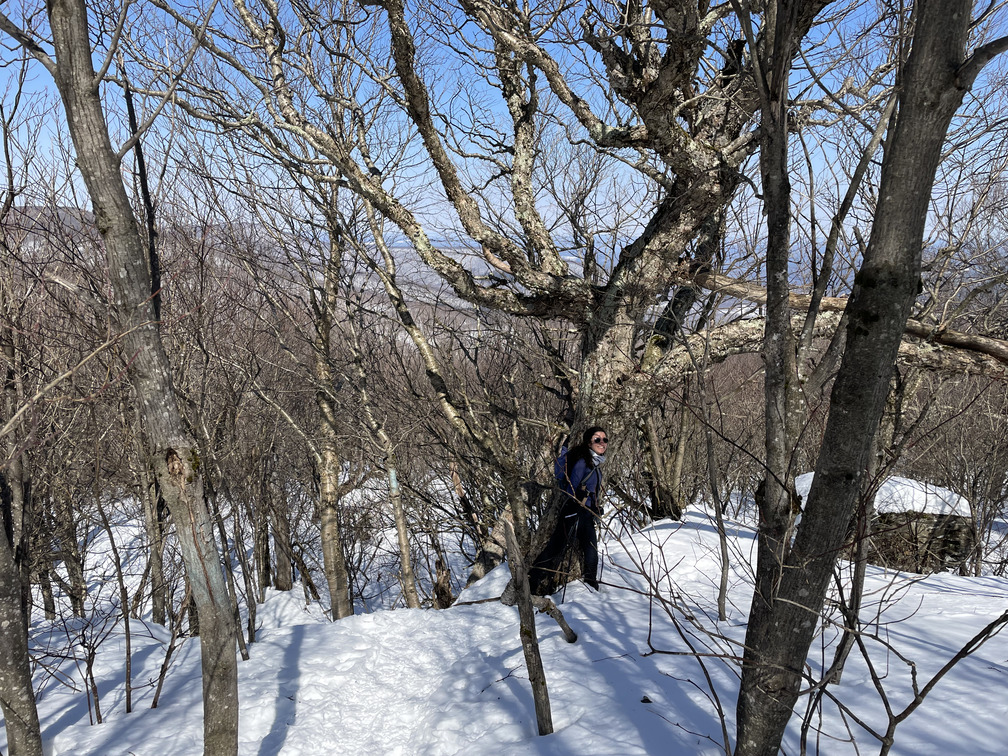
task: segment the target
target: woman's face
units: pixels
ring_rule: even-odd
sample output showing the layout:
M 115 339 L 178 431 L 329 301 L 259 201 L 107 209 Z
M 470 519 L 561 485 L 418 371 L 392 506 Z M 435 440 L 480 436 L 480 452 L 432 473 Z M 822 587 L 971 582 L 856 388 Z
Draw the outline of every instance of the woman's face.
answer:
M 590 448 L 598 454 L 604 454 L 607 448 L 608 442 L 607 432 L 603 431 L 596 431 L 592 436 L 590 443 Z

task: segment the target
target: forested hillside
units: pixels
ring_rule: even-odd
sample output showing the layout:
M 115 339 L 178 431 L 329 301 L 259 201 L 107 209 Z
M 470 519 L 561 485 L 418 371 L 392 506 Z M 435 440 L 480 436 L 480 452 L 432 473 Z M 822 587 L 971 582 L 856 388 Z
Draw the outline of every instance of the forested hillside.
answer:
M 209 756 L 282 749 L 284 739 L 246 729 L 250 679 L 266 601 L 307 605 L 336 625 L 402 606 L 438 622 L 463 588 L 494 572 L 509 629 L 539 736 L 566 728 L 536 610 L 564 623 L 563 586 L 592 586 L 619 545 L 707 512 L 718 552 L 706 571 L 715 603 L 697 612 L 696 586 L 677 586 L 667 551 L 640 551 L 640 583 L 607 585 L 598 599 L 660 607 L 671 623 L 728 641 L 715 653 L 734 683 L 703 682 L 719 726 L 704 731 L 717 752 L 756 756 L 795 751 L 795 729 L 828 704 L 887 750 L 886 724 L 866 725 L 833 699 L 867 633 L 880 638 L 872 569 L 1000 578 L 1008 481 L 1008 353 L 1005 89 L 1008 12 L 1001 3 L 772 1 L 405 4 L 402 0 L 25 1 L 0 8 L 2 180 L 0 184 L 0 502 L 0 703 L 10 756 L 39 756 L 57 734 L 39 695 L 52 684 L 45 649 L 63 623 L 62 655 L 90 662 L 73 632 L 123 634 L 123 659 L 199 646 L 201 748 Z M 943 492 L 952 510 L 876 508 L 877 494 L 898 479 Z M 733 522 L 753 529 L 752 553 L 732 544 Z M 124 712 L 133 709 L 130 665 L 122 679 Z M 436 750 L 434 741 L 414 741 L 401 752 Z M 617 653 L 645 659 L 638 639 Z M 156 645 L 131 636 L 136 619 Z M 698 664 L 710 650 L 686 643 Z

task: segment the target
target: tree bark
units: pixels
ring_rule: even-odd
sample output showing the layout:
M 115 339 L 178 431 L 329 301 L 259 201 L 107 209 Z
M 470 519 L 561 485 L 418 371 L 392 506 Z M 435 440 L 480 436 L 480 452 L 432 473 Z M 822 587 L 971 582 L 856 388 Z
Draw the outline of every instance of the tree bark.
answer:
M 688 405 L 689 397 L 689 376 L 684 378 L 682 393 L 682 403 L 679 413 L 678 432 L 672 470 L 670 477 L 670 496 L 680 514 L 676 519 L 680 519 L 688 504 L 683 491 L 683 474 L 690 427 L 690 409 Z
M 84 573 L 83 558 L 80 547 L 73 503 L 69 500 L 70 492 L 65 489 L 58 498 L 60 511 L 54 512 L 57 524 L 55 535 L 59 538 L 59 548 L 69 580 L 69 595 L 73 616 L 83 618 L 85 614 L 85 600 L 87 596 L 87 587 Z
M 766 584 L 760 577 L 746 636 L 744 665 L 737 710 L 737 756 L 772 756 L 777 753 L 798 694 L 804 662 L 816 630 L 833 566 L 844 541 L 872 448 L 872 439 L 884 408 L 890 375 L 916 292 L 920 271 L 923 231 L 934 178 L 947 128 L 967 89 L 979 68 L 963 65 L 972 5 L 966 0 L 928 0 L 919 4 L 914 42 L 906 66 L 897 122 L 882 167 L 878 206 L 865 258 L 848 305 L 847 345 L 831 397 L 831 407 L 812 487 L 794 544 L 779 570 L 779 588 L 769 597 L 758 588 Z
M 316 456 L 316 464 L 319 468 L 321 535 L 324 570 L 329 588 L 332 620 L 353 616 L 353 604 L 350 594 L 350 577 L 342 542 L 339 512 L 339 480 L 340 462 L 337 449 L 337 419 L 334 401 L 336 380 L 331 362 L 331 340 L 338 300 L 340 250 L 335 236 L 330 242 L 329 256 L 325 266 L 321 300 L 315 310 L 315 376 L 317 381 L 316 398 L 320 419 L 320 447 Z
M 93 484 L 95 504 L 101 520 L 102 525 L 109 539 L 109 547 L 115 569 L 117 582 L 119 590 L 120 606 L 124 635 L 124 674 L 125 678 L 124 687 L 124 707 L 127 714 L 132 712 L 132 643 L 129 595 L 124 576 L 121 558 L 113 529 L 102 502 L 99 469 L 97 463 Z M 97 711 L 97 696 L 95 696 L 96 706 Z
M 509 498 L 516 511 L 512 523 L 505 520 L 505 532 L 508 548 L 508 562 L 516 595 L 516 602 L 519 613 L 519 632 L 534 702 L 539 735 L 548 735 L 554 732 L 547 683 L 538 643 L 533 600 L 528 579 L 528 563 L 525 556 L 528 542 L 526 519 L 521 492 L 515 490 Z
M 467 436 L 491 459 L 500 475 L 513 518 L 512 522 L 504 525 L 512 583 L 516 591 L 520 622 L 520 637 L 535 704 L 539 735 L 553 733 L 553 727 L 545 675 L 538 644 L 532 598 L 527 577 L 526 555 L 530 553 L 526 489 L 521 484 L 521 476 L 513 460 L 504 455 L 484 429 L 463 414 L 454 400 L 442 373 L 436 354 L 416 322 L 402 293 L 395 281 L 395 262 L 372 212 L 369 208 L 369 220 L 385 264 L 384 269 L 375 268 L 401 323 L 421 355 L 429 385 L 436 395 L 438 405 L 444 417 L 460 435 Z
M 491 531 L 487 533 L 481 525 L 477 524 L 478 535 L 477 542 L 478 549 L 476 558 L 466 584 L 467 587 L 481 579 L 504 561 L 507 549 L 505 533 L 505 527 L 514 527 L 510 523 L 513 517 L 509 504 L 503 511 L 495 523 Z M 489 512 L 492 508 L 484 502 L 484 509 Z
M 52 73 L 63 102 L 80 172 L 91 198 L 96 225 L 103 238 L 114 298 L 114 312 L 122 335 L 122 346 L 139 406 L 148 451 L 162 495 L 173 516 L 186 569 L 200 617 L 204 707 L 204 753 L 214 756 L 232 756 L 237 753 L 238 710 L 234 620 L 204 495 L 201 462 L 194 439 L 184 425 L 152 306 L 147 256 L 120 174 L 120 159 L 112 147 L 99 93 L 100 82 L 94 70 L 86 6 L 82 0 L 49 0 L 47 8 L 56 60 L 43 60 Z
M 292 591 L 294 580 L 293 561 L 294 561 L 290 530 L 290 524 L 285 501 L 273 500 L 269 514 L 274 540 L 274 565 L 275 588 L 279 591 Z
M 397 544 L 400 558 L 401 576 L 406 603 L 409 608 L 420 608 L 420 602 L 410 552 L 410 545 L 405 511 L 403 505 L 401 489 L 398 482 L 394 455 L 389 444 L 386 456 L 386 465 L 390 491 L 390 497 L 397 534 Z
M 271 448 L 259 454 L 256 467 L 259 475 L 259 495 L 257 505 L 252 508 L 253 516 L 253 554 L 257 577 L 258 601 L 264 601 L 266 589 L 271 585 L 271 560 L 269 540 L 270 514 L 273 508 L 270 477 L 270 464 L 267 458 L 273 453 Z
M 669 518 L 679 520 L 683 517 L 678 494 L 679 486 L 678 482 L 673 486 L 669 484 L 668 462 L 663 443 L 659 441 L 654 419 L 649 415 L 644 418 L 644 435 L 651 471 L 651 479 L 649 483 L 649 494 L 651 501 L 651 515 L 653 519 Z
M 137 462 L 144 507 L 145 527 L 148 539 L 148 568 L 151 584 L 152 622 L 164 626 L 167 618 L 167 590 L 163 565 L 164 543 L 164 526 L 159 510 L 159 496 L 156 487 L 150 477 L 149 466 L 145 453 L 141 453 L 141 457 Z
M 317 357 L 316 370 L 320 385 L 316 395 L 320 412 L 321 434 L 319 469 L 320 495 L 321 539 L 323 555 L 323 566 L 329 590 L 332 620 L 353 616 L 353 605 L 350 598 L 348 570 L 342 544 L 339 517 L 339 458 L 336 445 L 336 424 L 335 409 L 329 395 L 333 384 L 330 365 L 321 351 Z M 329 325 L 325 325 L 326 339 L 327 343 Z
M 12 440 L 3 446 L 9 461 L 5 470 L 0 471 L 0 585 L 0 706 L 5 724 L 9 756 L 41 756 L 43 752 L 40 726 L 32 684 L 28 643 L 28 617 L 25 586 L 22 577 L 23 563 L 28 561 L 24 552 L 24 476 L 20 450 L 13 433 Z M 5 319 L 0 325 L 0 334 L 4 371 L 1 377 L 4 417 L 12 417 L 21 398 L 17 378 L 15 335 Z M 9 293 L 4 283 L 0 281 L 0 312 L 7 313 Z
M 0 593 L 0 708 L 4 719 L 10 756 L 42 756 L 42 745 L 39 722 L 32 684 L 28 646 L 28 615 L 18 551 L 23 537 L 23 477 L 20 451 L 13 442 L 4 450 L 13 455 L 5 473 L 0 471 Z M 13 364 L 12 360 L 4 379 L 4 396 L 6 415 L 11 416 L 12 401 L 10 381 Z M 13 346 L 4 339 L 4 358 L 13 360 Z M 0 286 L 0 298 L 6 292 Z M 4 337 L 9 335 L 4 328 Z
M 41 756 L 43 752 L 39 721 L 31 681 L 27 622 L 22 606 L 21 577 L 7 532 L 0 532 L 0 705 L 5 723 L 10 756 Z

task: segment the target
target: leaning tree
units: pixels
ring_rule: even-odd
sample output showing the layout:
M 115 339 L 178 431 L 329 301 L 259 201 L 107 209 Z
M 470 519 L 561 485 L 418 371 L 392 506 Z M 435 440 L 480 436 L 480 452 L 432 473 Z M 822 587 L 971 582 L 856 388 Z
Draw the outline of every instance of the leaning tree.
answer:
M 92 26 L 84 0 L 57 0 L 46 4 L 47 29 L 18 26 L 7 14 L 0 14 L 0 29 L 21 45 L 50 73 L 61 98 L 81 175 L 89 195 L 96 224 L 103 240 L 114 298 L 113 313 L 137 401 L 149 461 L 156 474 L 161 494 L 172 514 L 200 621 L 203 677 L 205 754 L 237 754 L 238 706 L 234 616 L 213 534 L 213 527 L 203 489 L 203 475 L 195 439 L 183 421 L 159 329 L 148 252 L 122 179 L 121 162 L 140 138 L 140 130 L 118 149 L 112 143 L 101 90 L 107 73 L 120 52 L 117 44 L 130 15 L 128 3 L 113 21 L 114 33 L 98 47 L 92 44 Z M 33 23 L 40 17 L 25 12 L 25 19 Z

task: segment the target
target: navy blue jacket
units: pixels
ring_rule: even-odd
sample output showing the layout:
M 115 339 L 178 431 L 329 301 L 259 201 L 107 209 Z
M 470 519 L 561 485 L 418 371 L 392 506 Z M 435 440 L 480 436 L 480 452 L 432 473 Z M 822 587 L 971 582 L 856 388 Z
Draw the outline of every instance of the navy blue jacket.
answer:
M 557 481 L 562 490 L 578 504 L 583 503 L 589 509 L 597 514 L 601 514 L 598 502 L 598 491 L 601 475 L 600 471 L 594 466 L 590 453 L 578 454 L 576 449 L 567 455 L 563 476 Z

